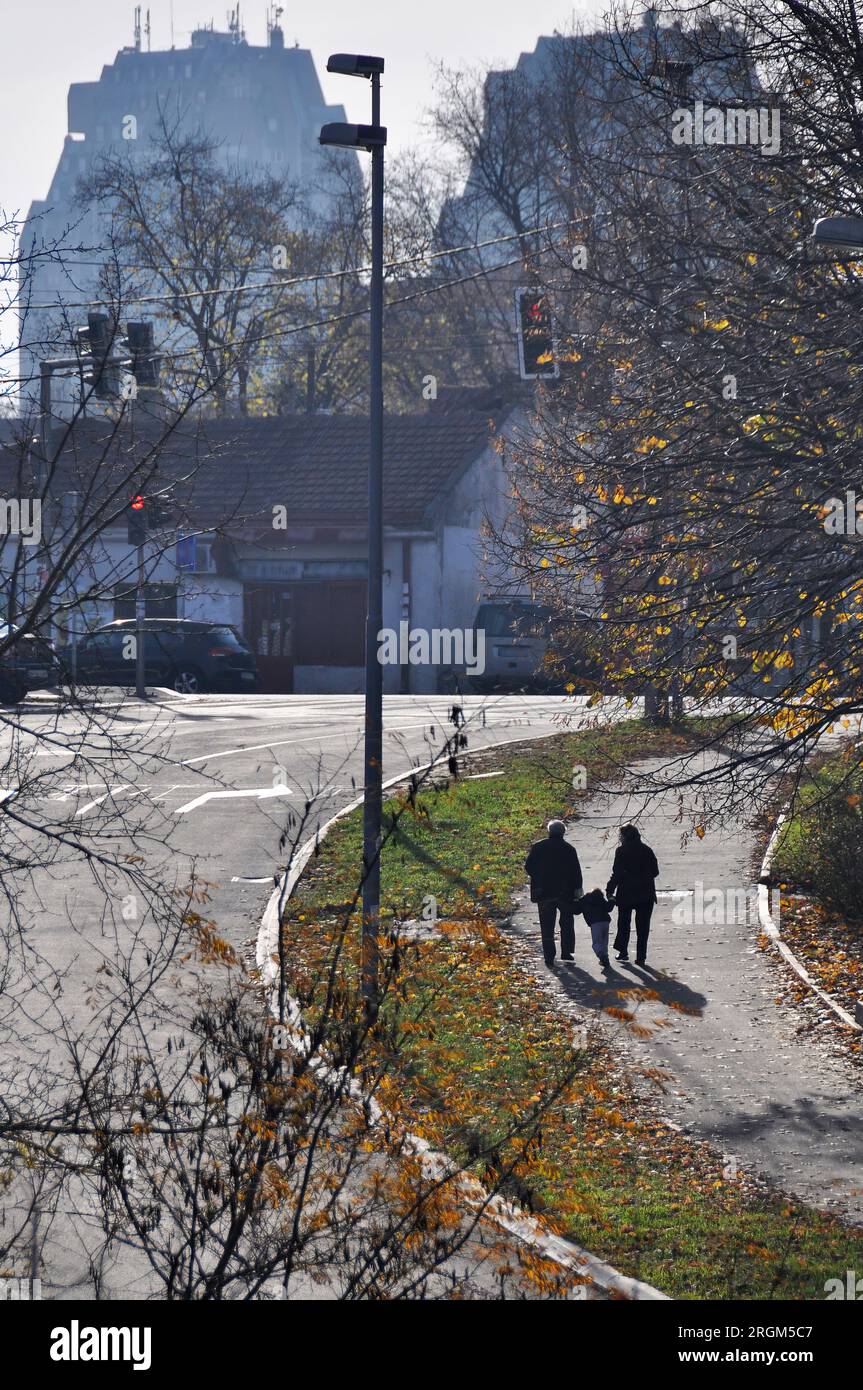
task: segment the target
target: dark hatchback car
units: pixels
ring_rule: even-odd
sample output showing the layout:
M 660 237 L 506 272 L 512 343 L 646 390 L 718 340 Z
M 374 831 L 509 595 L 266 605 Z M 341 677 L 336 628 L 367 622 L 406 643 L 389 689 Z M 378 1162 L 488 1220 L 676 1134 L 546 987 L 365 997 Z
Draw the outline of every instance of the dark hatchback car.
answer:
M 17 634 L 17 629 L 6 624 L 0 624 L 0 703 L 11 705 L 22 701 L 29 691 L 54 685 L 61 679 L 61 667 L 53 647 L 47 640 L 33 633 Z
M 182 619 L 144 619 L 145 682 L 149 685 L 170 687 L 181 693 L 257 691 L 260 681 L 253 653 L 232 626 Z M 76 678 L 79 683 L 113 686 L 130 686 L 135 684 L 135 619 L 120 619 L 97 629 L 78 644 L 76 654 Z

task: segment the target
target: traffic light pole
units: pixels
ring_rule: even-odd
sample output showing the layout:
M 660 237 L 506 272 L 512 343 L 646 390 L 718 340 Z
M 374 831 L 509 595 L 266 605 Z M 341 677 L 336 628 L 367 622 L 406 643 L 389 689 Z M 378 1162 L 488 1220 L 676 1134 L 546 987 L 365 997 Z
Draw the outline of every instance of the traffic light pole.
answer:
M 92 363 L 95 376 L 100 382 L 107 370 L 131 365 L 136 382 L 144 372 L 145 389 L 155 386 L 158 378 L 158 358 L 153 349 L 152 325 L 145 322 L 129 324 L 131 355 L 110 353 L 110 341 L 106 351 L 97 357 L 95 348 L 88 358 Z M 82 370 L 83 359 L 80 353 L 77 357 L 47 359 L 40 362 L 40 470 L 39 491 L 42 496 L 46 487 L 52 406 L 52 376 L 55 371 Z M 140 699 L 145 698 L 145 584 L 144 545 L 139 542 L 137 549 L 135 676 L 136 696 Z M 88 315 L 91 334 L 95 331 L 95 320 L 107 320 L 104 315 Z M 77 658 L 73 643 L 72 661 Z
M 383 619 L 383 255 L 384 147 L 377 144 L 372 150 L 372 262 L 370 316 L 370 446 L 368 488 L 368 591 L 366 633 L 364 790 L 363 817 L 362 964 L 362 991 L 367 1004 L 373 1008 L 378 994 L 378 944 L 380 921 L 380 857 L 382 814 L 382 716 L 383 668 L 378 658 L 378 637 Z M 372 73 L 372 126 L 380 126 L 380 74 Z
M 145 604 L 145 587 L 144 545 L 140 542 L 137 547 L 137 578 L 135 608 L 136 627 L 135 632 L 135 686 L 137 699 L 144 699 L 146 694 L 145 685 L 145 631 L 144 626 Z

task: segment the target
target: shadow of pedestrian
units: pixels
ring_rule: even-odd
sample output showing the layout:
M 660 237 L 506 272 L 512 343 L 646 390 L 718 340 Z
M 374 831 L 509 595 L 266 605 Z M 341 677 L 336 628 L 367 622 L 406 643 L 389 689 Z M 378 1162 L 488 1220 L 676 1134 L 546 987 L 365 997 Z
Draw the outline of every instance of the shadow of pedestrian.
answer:
M 630 965 L 625 968 L 632 974 L 625 974 L 613 965 L 611 969 L 598 977 L 590 974 L 576 963 L 559 962 L 554 974 L 570 999 L 586 1008 L 602 1010 L 614 1005 L 638 1009 L 640 1004 L 661 1004 L 676 1011 L 700 1017 L 708 1000 L 706 996 L 692 989 L 681 981 L 660 972 L 649 974 L 640 967 Z
M 678 979 L 652 967 L 645 968 L 630 962 L 625 968 L 636 976 L 644 988 L 645 993 L 649 992 L 667 1007 L 695 1016 L 701 1016 L 707 1003 L 707 996 L 691 988 Z
M 583 1007 L 599 1010 L 605 1008 L 616 997 L 621 986 L 628 983 L 612 969 L 605 975 L 593 975 L 574 962 L 563 962 L 555 972 L 559 982 L 569 998 Z

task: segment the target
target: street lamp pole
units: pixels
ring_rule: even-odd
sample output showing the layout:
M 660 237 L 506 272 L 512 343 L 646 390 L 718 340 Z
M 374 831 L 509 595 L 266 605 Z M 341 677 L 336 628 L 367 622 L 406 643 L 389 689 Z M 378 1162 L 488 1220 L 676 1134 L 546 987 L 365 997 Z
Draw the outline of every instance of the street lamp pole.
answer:
M 382 818 L 382 716 L 383 668 L 378 658 L 378 636 L 383 624 L 383 223 L 384 145 L 376 145 L 372 150 L 372 260 L 370 318 L 370 450 L 368 488 L 368 602 L 366 627 L 363 852 L 364 880 L 362 902 L 363 932 L 363 994 L 371 999 L 377 991 L 380 908 L 380 849 Z M 380 125 L 380 73 L 372 73 L 372 126 Z
M 364 761 L 362 917 L 362 991 L 368 1007 L 374 1009 L 378 995 L 380 907 L 380 859 L 382 816 L 382 763 L 383 741 L 382 717 L 383 669 L 378 657 L 378 637 L 383 621 L 383 216 L 385 128 L 380 125 L 380 81 L 385 59 L 366 55 L 335 54 L 327 62 L 328 71 L 370 78 L 372 91 L 372 126 L 330 123 L 321 130 L 320 143 L 365 149 L 372 154 L 371 210 L 372 262 L 370 293 L 370 445 L 368 483 L 368 565 L 365 658 L 365 728 Z

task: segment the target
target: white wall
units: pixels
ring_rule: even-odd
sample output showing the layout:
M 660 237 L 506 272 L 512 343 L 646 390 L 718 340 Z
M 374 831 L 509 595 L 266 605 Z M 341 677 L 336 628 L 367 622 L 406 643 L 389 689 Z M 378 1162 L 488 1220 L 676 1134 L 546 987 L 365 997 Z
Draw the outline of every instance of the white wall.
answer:
M 243 586 L 240 580 L 218 576 L 184 575 L 181 580 L 181 586 L 178 598 L 178 616 L 197 621 L 220 622 L 231 625 L 242 631 L 243 619 Z

